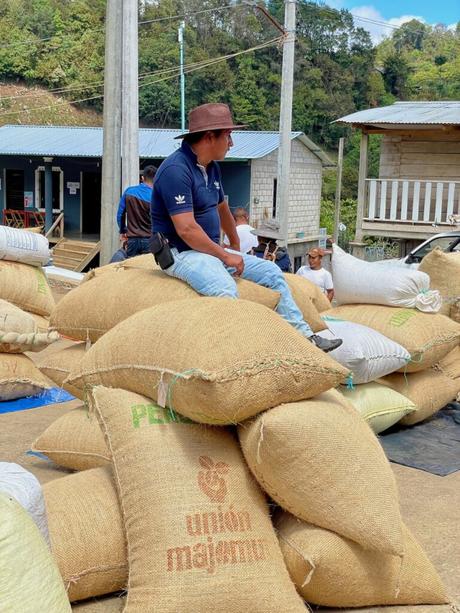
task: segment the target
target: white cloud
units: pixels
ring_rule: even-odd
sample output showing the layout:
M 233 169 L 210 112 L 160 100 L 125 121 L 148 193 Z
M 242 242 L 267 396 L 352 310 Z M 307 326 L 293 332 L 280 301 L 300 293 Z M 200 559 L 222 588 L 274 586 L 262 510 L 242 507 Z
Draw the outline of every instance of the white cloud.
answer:
M 413 19 L 415 19 L 426 24 L 426 20 L 421 16 L 411 15 L 402 15 L 398 17 L 394 17 L 386 20 L 379 11 L 374 7 L 369 5 L 352 7 L 350 10 L 354 17 L 355 25 L 361 27 L 369 32 L 374 44 L 380 43 L 382 39 L 391 35 L 395 28 L 390 27 L 386 24 L 397 27 Z M 359 19 L 360 16 L 364 19 Z

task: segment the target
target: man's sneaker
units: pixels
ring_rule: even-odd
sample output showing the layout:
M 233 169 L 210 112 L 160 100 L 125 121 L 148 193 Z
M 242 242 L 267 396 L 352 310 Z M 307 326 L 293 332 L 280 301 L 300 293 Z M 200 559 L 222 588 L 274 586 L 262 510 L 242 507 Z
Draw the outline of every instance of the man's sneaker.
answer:
M 338 338 L 330 340 L 323 338 L 318 335 L 313 335 L 308 338 L 314 345 L 326 353 L 334 350 L 340 346 L 343 342 L 343 340 Z

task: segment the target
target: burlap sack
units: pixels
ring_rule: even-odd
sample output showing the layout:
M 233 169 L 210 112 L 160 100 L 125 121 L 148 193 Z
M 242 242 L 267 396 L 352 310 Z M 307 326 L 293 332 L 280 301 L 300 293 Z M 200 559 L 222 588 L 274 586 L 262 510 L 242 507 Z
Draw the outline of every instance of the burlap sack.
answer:
M 416 411 L 416 407 L 413 402 L 400 393 L 392 389 L 388 386 L 386 387 L 376 382 L 371 382 L 360 385 L 356 385 L 349 389 L 344 386 L 340 386 L 339 391 L 355 408 L 361 416 L 369 425 L 376 434 L 384 431 L 401 420 L 403 417 Z
M 323 295 L 318 287 L 306 279 L 294 274 L 285 273 L 285 279 L 291 291 L 292 296 L 295 302 L 301 311 L 304 319 L 310 326 L 315 333 L 328 328 L 321 318 L 317 307 L 318 299 L 317 289 L 322 297 Z M 328 308 L 330 308 L 330 304 L 326 297 L 328 304 Z
M 29 357 L 24 355 L 6 354 L 1 354 L 0 359 L 0 401 L 11 400 L 35 395 L 51 387 L 48 381 L 40 372 Z
M 403 531 L 405 556 L 402 561 L 397 557 L 365 550 L 357 544 L 334 533 L 301 521 L 287 513 L 282 513 L 276 521 L 281 547 L 289 572 L 299 592 L 309 603 L 330 607 L 357 607 L 382 605 L 441 604 L 448 602 L 443 585 L 437 573 L 421 547 L 405 525 Z
M 90 469 L 110 464 L 110 454 L 108 450 L 102 433 L 96 418 L 88 412 L 86 406 L 72 410 L 55 420 L 31 445 L 32 450 L 46 455 L 56 464 L 77 471 Z
M 456 300 L 455 300 L 450 309 L 449 317 L 455 321 L 456 322 L 460 324 L 460 298 Z
M 45 540 L 27 511 L 10 495 L 0 492 L 0 610 L 4 613 L 71 613 L 71 608 L 59 573 Z
M 438 246 L 423 258 L 417 270 L 427 273 L 430 278 L 430 288 L 438 290 L 441 294 L 442 302 L 440 313 L 449 316 L 451 307 L 460 297 L 460 252 L 448 253 L 444 253 Z
M 55 331 L 40 332 L 33 316 L 20 308 L 7 301 L 0 299 L 0 352 L 7 353 L 22 353 L 28 351 L 37 352 L 59 339 L 59 334 Z
M 52 314 L 50 325 L 65 335 L 78 340 L 90 340 L 94 342 L 117 324 L 137 312 L 155 305 L 178 300 L 193 300 L 201 296 L 183 281 L 170 277 L 160 270 L 148 270 L 137 268 L 119 268 L 115 271 L 98 276 L 74 289 L 61 299 Z M 241 298 L 260 303 L 272 309 L 276 307 L 279 299 L 279 293 L 254 283 L 240 279 L 237 283 Z
M 117 494 L 110 469 L 105 467 L 74 474 L 48 482 L 43 487 L 47 511 L 52 552 L 57 563 L 71 602 L 112 592 L 125 588 L 127 581 L 127 556 L 123 524 Z
M 317 285 L 298 275 L 289 273 L 284 273 L 285 278 L 292 292 L 296 291 L 300 293 L 300 295 L 308 297 L 312 300 L 313 304 L 318 312 L 321 313 L 330 309 L 331 308 L 331 304 L 327 297 Z
M 276 502 L 299 518 L 335 532 L 353 540 L 365 548 L 397 555 L 403 555 L 400 513 L 396 483 L 388 461 L 379 442 L 369 427 L 360 416 L 337 391 L 331 390 L 307 401 L 282 405 L 270 410 L 239 426 L 238 431 L 240 442 L 248 465 L 261 486 Z
M 147 270 L 155 269 L 159 270 L 160 268 L 156 263 L 152 254 L 143 254 L 141 255 L 129 258 L 120 262 L 116 262 L 92 269 L 86 273 L 81 282 L 82 283 L 87 282 L 95 277 L 106 273 L 115 272 L 121 269 L 126 269 L 135 268 Z
M 394 373 L 378 380 L 378 382 L 402 394 L 414 403 L 416 411 L 403 417 L 400 423 L 404 425 L 414 425 L 432 416 L 448 403 L 454 400 L 460 392 L 460 350 L 457 348 L 438 364 L 431 368 L 420 372 L 406 374 Z
M 414 372 L 424 370 L 437 362 L 458 345 L 460 341 L 460 325 L 441 314 L 423 313 L 415 309 L 407 309 L 392 307 L 367 304 L 363 305 L 345 305 L 337 307 L 328 312 L 328 315 L 362 324 L 374 329 L 403 346 L 411 355 L 411 361 L 405 367 L 400 369 L 399 372 Z
M 38 332 L 47 332 L 49 329 L 49 319 L 46 317 L 44 317 L 35 313 L 30 313 L 30 314 L 33 318 L 36 324 Z
M 84 399 L 84 392 L 83 385 L 77 386 L 67 383 L 66 380 L 72 371 L 78 368 L 85 354 L 86 348 L 86 343 L 77 343 L 71 346 L 44 356 L 37 364 L 38 369 L 55 383 L 79 399 Z
M 25 264 L 1 260 L 0 263 L 0 298 L 6 300 L 27 311 L 35 313 L 44 316 L 49 316 L 55 305 L 55 302 L 46 278 L 43 272 L 42 268 Z
M 89 394 L 90 405 L 95 410 L 113 455 L 114 472 L 122 510 L 128 545 L 129 579 L 126 613 L 143 613 L 154 609 L 163 613 L 194 612 L 233 613 L 300 613 L 305 611 L 303 603 L 297 595 L 286 570 L 263 496 L 249 473 L 234 435 L 224 429 L 208 427 L 193 423 L 152 404 L 147 398 L 118 389 L 95 387 Z
M 122 322 L 93 345 L 83 359 L 79 371 L 71 374 L 66 382 L 75 385 L 87 384 L 119 387 L 145 395 L 199 422 L 219 424 L 237 423 L 272 406 L 313 396 L 335 385 L 347 376 L 348 371 L 318 349 L 277 314 L 263 306 L 246 301 L 221 298 L 202 298 L 198 300 L 172 302 L 147 309 Z

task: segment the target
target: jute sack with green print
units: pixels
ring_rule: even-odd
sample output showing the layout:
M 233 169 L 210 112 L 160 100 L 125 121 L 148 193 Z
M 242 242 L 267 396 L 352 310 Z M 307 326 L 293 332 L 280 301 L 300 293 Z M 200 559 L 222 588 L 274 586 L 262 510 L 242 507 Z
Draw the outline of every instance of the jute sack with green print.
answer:
M 0 260 L 0 298 L 12 303 L 20 308 L 33 313 L 44 316 L 49 316 L 55 306 L 55 302 L 47 280 L 42 268 L 25 264 L 3 260 Z
M 460 343 L 460 325 L 447 317 L 437 313 L 426 313 L 414 309 L 365 304 L 366 305 L 345 305 L 337 307 L 329 311 L 328 315 L 365 325 L 376 330 L 404 347 L 411 355 L 411 361 L 398 372 L 413 372 L 425 370 L 440 360 Z
M 365 548 L 400 556 L 404 553 L 397 486 L 389 463 L 377 438 L 355 409 L 334 389 L 309 400 L 278 406 L 239 426 L 238 433 L 244 455 L 251 470 L 263 489 L 284 509 L 311 523 L 333 531 L 355 541 Z
M 377 382 L 402 394 L 414 404 L 416 408 L 414 412 L 403 417 L 400 422 L 404 425 L 413 425 L 427 419 L 436 413 L 449 402 L 455 400 L 460 391 L 460 348 L 458 347 L 440 361 L 439 363 L 428 369 L 420 372 L 404 375 L 400 373 L 394 373 L 381 378 Z
M 89 413 L 86 407 L 82 407 L 71 410 L 54 421 L 31 445 L 32 450 L 44 454 L 56 464 L 69 469 L 80 471 L 110 464 L 110 454 L 95 416 Z
M 237 423 L 272 406 L 313 396 L 336 385 L 347 376 L 348 371 L 312 344 L 276 313 L 265 307 L 248 301 L 223 298 L 202 298 L 198 300 L 172 302 L 147 309 L 128 318 L 102 337 L 85 355 L 79 369 L 65 381 L 75 386 L 100 384 L 110 387 L 119 387 L 148 396 L 163 406 L 168 406 L 194 420 L 205 423 L 224 424 Z
M 418 543 L 407 527 L 403 525 L 404 557 L 402 561 L 397 557 L 367 550 L 352 541 L 332 532 L 304 522 L 287 513 L 281 513 L 275 521 L 284 558 L 292 579 L 303 598 L 310 603 L 330 607 L 358 607 L 384 605 L 443 604 L 448 602 L 443 585 L 435 569 Z
M 69 384 L 65 381 L 73 370 L 77 369 L 85 354 L 86 348 L 86 344 L 82 342 L 74 344 L 58 351 L 47 354 L 37 362 L 37 366 L 41 372 L 58 385 L 79 399 L 84 399 L 84 392 L 83 385 L 77 386 Z
M 234 434 L 222 428 L 203 426 L 155 405 L 147 398 L 119 389 L 109 389 L 97 385 L 88 393 L 90 406 L 96 413 L 112 454 L 114 473 L 122 510 L 127 539 L 129 574 L 126 613 L 143 613 L 154 610 L 163 613 L 201 613 L 209 610 L 215 613 L 305 613 L 304 603 L 296 592 L 285 567 L 264 497 L 248 471 Z
M 178 300 L 194 300 L 200 298 L 199 294 L 183 281 L 166 275 L 163 271 L 130 267 L 120 268 L 102 275 L 96 276 L 91 280 L 80 285 L 68 293 L 58 302 L 50 320 L 50 325 L 65 335 L 78 340 L 90 340 L 94 342 L 120 322 L 137 312 L 156 305 Z M 274 309 L 279 301 L 279 293 L 249 281 L 238 279 L 237 286 L 240 297 Z
M 294 301 L 301 311 L 304 319 L 310 326 L 314 332 L 316 332 L 327 329 L 327 324 L 321 318 L 319 312 L 318 304 L 322 304 L 323 297 L 327 302 L 327 308 L 330 309 L 330 304 L 326 297 L 321 292 L 319 287 L 310 282 L 306 279 L 294 274 L 285 273 L 284 277 L 290 289 Z
M 127 558 L 125 537 L 120 508 L 111 470 L 107 467 L 93 469 L 59 478 L 45 484 L 43 490 L 46 506 L 52 552 L 58 566 L 71 601 L 79 600 L 109 593 L 125 588 L 127 581 Z

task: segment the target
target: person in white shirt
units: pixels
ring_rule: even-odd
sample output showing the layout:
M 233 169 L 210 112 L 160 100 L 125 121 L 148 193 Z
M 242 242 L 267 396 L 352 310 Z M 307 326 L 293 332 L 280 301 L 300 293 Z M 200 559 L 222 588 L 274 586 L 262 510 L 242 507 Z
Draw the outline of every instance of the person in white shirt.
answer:
M 251 233 L 253 227 L 249 225 L 249 215 L 246 209 L 242 207 L 238 207 L 233 211 L 233 215 L 236 225 L 236 230 L 240 240 L 240 251 L 243 253 L 250 253 L 253 248 L 257 247 L 258 243 L 257 237 Z M 223 243 L 224 241 L 224 246 L 229 247 L 229 242 L 227 236 L 224 236 Z
M 323 293 L 327 295 L 329 301 L 332 301 L 334 294 L 333 283 L 331 274 L 326 269 L 322 268 L 322 258 L 324 254 L 323 250 L 318 248 L 314 248 L 307 251 L 308 265 L 303 266 L 298 269 L 297 274 L 307 279 L 320 287 Z

